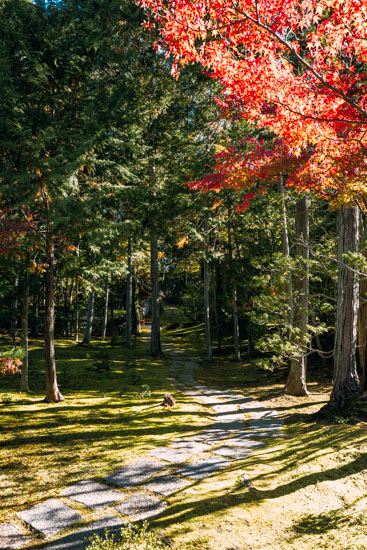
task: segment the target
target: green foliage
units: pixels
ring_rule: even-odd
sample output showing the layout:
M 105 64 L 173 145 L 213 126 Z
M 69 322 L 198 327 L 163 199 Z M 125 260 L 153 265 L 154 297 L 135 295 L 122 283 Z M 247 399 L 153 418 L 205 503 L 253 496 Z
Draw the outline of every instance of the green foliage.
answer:
M 147 397 L 151 397 L 151 390 L 149 385 L 145 384 L 144 383 L 141 387 L 141 391 L 137 393 L 136 392 L 135 398 L 138 399 L 143 399 Z
M 86 550 L 169 550 L 169 548 L 155 533 L 148 531 L 149 524 L 145 522 L 140 526 L 129 523 L 127 526 L 121 529 L 121 534 L 116 541 L 114 534 L 110 536 L 107 529 L 106 532 L 106 536 L 104 539 L 97 534 L 90 539 L 91 543 Z

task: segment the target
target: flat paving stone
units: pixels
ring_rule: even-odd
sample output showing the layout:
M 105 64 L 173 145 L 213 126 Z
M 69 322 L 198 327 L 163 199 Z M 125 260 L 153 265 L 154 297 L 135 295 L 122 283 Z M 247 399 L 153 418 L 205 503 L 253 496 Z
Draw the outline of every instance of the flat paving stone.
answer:
M 231 438 L 226 441 L 226 445 L 229 446 L 238 447 L 242 447 L 250 449 L 254 448 L 258 448 L 265 445 L 265 443 L 261 441 L 256 441 L 249 439 L 242 438 L 238 438 L 234 437 L 236 438 Z
M 229 413 L 225 414 L 222 414 L 215 417 L 216 422 L 224 423 L 228 423 L 239 422 L 244 421 L 244 417 L 243 413 L 238 413 L 234 414 Z
M 183 467 L 175 472 L 178 475 L 199 480 L 210 476 L 216 472 L 230 465 L 232 463 L 228 460 L 222 459 L 215 457 L 209 457 L 202 460 L 192 464 Z
M 144 489 L 166 496 L 171 494 L 185 487 L 190 484 L 190 482 L 174 476 L 170 475 L 162 475 L 154 478 L 146 484 L 144 485 Z
M 68 487 L 62 490 L 61 494 L 92 508 L 99 508 L 111 505 L 123 499 L 126 496 L 122 493 L 112 489 L 107 486 L 92 480 L 83 480 L 74 485 Z
M 254 419 L 270 419 L 279 418 L 279 415 L 275 410 L 271 409 L 266 409 L 264 410 L 251 413 L 251 417 Z
M 6 523 L 2 523 L 0 526 L 0 550 L 7 550 L 16 549 L 29 543 L 30 539 L 25 535 L 19 531 L 16 527 L 10 524 Z
M 54 542 L 49 543 L 43 550 L 85 550 L 90 544 L 89 538 L 96 534 L 105 540 L 105 530 L 108 529 L 109 534 L 114 534 L 118 538 L 122 529 L 126 524 L 126 522 L 120 518 L 113 516 L 96 521 L 89 525 L 84 527 L 81 529 Z
M 226 457 L 233 459 L 242 459 L 246 458 L 252 454 L 252 452 L 250 449 L 241 447 L 234 447 L 227 445 L 218 448 L 212 451 L 213 453 L 214 454 Z
M 225 413 L 230 413 L 237 412 L 237 406 L 234 404 L 230 404 L 222 403 L 220 404 L 214 405 L 213 408 L 216 412 L 224 414 Z
M 42 533 L 47 537 L 51 537 L 76 522 L 82 519 L 82 516 L 74 510 L 55 499 L 51 498 L 44 502 L 17 514 L 19 518 L 34 529 Z
M 257 419 L 255 420 L 250 420 L 248 421 L 251 428 L 259 429 L 264 430 L 281 430 L 283 426 L 283 424 L 280 420 L 276 420 L 272 421 L 270 419 L 268 420 L 263 420 Z
M 125 488 L 133 487 L 145 481 L 154 475 L 160 472 L 166 468 L 165 465 L 153 459 L 147 458 L 143 458 L 131 464 L 104 477 L 106 481 L 118 487 Z
M 138 521 L 153 517 L 163 512 L 167 505 L 164 501 L 148 495 L 144 493 L 136 493 L 122 503 L 116 506 L 115 509 L 119 512 L 128 516 L 131 521 Z
M 180 438 L 182 439 L 177 439 L 170 443 L 170 446 L 185 451 L 193 453 L 201 453 L 209 450 L 210 446 L 196 441 L 192 441 L 188 439 Z
M 150 451 L 150 455 L 156 458 L 167 461 L 173 463 L 181 463 L 186 462 L 190 457 L 192 454 L 179 449 L 171 449 L 167 447 L 158 447 Z
M 252 429 L 252 430 L 248 432 L 244 432 L 235 436 L 237 437 L 250 438 L 269 438 L 284 437 L 287 435 L 277 430 L 269 430 L 267 431 L 263 429 Z

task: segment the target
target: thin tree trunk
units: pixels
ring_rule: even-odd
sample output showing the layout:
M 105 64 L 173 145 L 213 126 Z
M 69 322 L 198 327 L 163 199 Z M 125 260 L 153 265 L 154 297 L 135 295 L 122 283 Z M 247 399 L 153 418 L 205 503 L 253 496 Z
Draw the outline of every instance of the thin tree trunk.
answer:
M 20 387 L 20 392 L 29 392 L 28 371 L 28 328 L 29 306 L 29 297 L 30 275 L 28 269 L 26 269 L 24 280 L 23 299 L 22 311 L 21 326 L 21 346 L 24 352 L 24 356 L 22 360 L 21 374 Z
M 77 277 L 76 282 L 76 287 L 75 306 L 75 341 L 78 342 L 79 340 L 79 282 Z
M 209 292 L 210 288 L 209 277 L 209 268 L 207 259 L 204 259 L 203 267 L 204 289 L 204 312 L 205 332 L 205 336 L 207 355 L 207 360 L 212 362 L 212 348 L 211 341 L 210 318 L 210 305 Z
M 285 200 L 284 195 L 283 176 L 281 175 L 277 183 L 277 190 L 280 195 L 281 200 L 280 201 L 281 206 L 282 222 L 281 236 L 282 246 L 282 253 L 285 258 L 290 258 L 290 252 L 288 230 L 288 221 Z M 293 296 L 292 277 L 290 269 L 287 275 L 286 284 L 286 288 L 288 308 L 289 338 L 291 336 L 291 332 L 293 324 L 294 307 L 293 300 Z
M 150 228 L 151 252 L 151 284 L 152 288 L 151 309 L 151 340 L 150 355 L 153 357 L 161 357 L 162 353 L 160 337 L 160 333 L 159 288 L 158 256 L 158 236 L 155 224 L 152 221 Z
M 16 345 L 16 336 L 18 321 L 18 300 L 19 282 L 19 278 L 20 277 L 16 276 L 15 281 L 15 294 L 12 307 L 11 320 L 10 331 L 10 335 L 12 339 L 12 346 L 15 347 Z
M 55 307 L 55 269 L 54 242 L 48 235 L 47 242 L 47 260 L 49 266 L 46 273 L 46 285 L 45 308 L 45 350 L 46 372 L 46 393 L 45 402 L 57 402 L 65 400 L 58 388 L 57 380 L 55 354 L 54 335 Z
M 233 326 L 234 342 L 235 360 L 240 361 L 241 357 L 240 357 L 239 334 L 239 323 L 238 319 L 237 298 L 237 293 L 236 284 L 234 276 L 232 272 L 233 268 L 232 238 L 231 231 L 231 226 L 229 217 L 230 213 L 228 213 L 228 236 L 229 258 L 230 284 L 231 288 L 232 304 Z
M 102 335 L 102 339 L 105 340 L 106 338 L 106 334 L 108 319 L 108 311 L 109 291 L 109 286 L 107 283 L 106 287 L 105 302 L 104 315 L 103 320 Z
M 288 377 L 285 388 L 285 393 L 296 396 L 309 395 L 306 383 L 307 355 L 307 335 L 308 313 L 309 289 L 309 250 L 308 246 L 309 238 L 309 226 L 308 199 L 304 197 L 297 200 L 296 211 L 296 246 L 297 268 L 294 278 L 294 282 L 295 294 L 293 299 L 294 303 L 293 330 L 292 340 L 297 346 L 301 348 L 301 354 L 297 357 L 291 359 L 290 371 Z
M 91 340 L 93 325 L 94 311 L 95 295 L 95 291 L 93 288 L 90 292 L 89 297 L 87 317 L 86 325 L 83 338 L 82 344 L 85 345 L 89 345 Z
M 133 278 L 132 293 L 133 297 L 132 318 L 132 330 L 134 334 L 138 334 L 141 332 L 140 317 L 139 302 L 137 277 L 135 268 L 133 268 Z
M 362 391 L 367 391 L 367 378 L 366 374 L 367 362 L 367 278 L 363 277 L 360 282 L 360 300 L 358 314 L 358 344 L 359 362 L 361 370 L 361 387 Z M 366 217 L 363 213 L 361 217 L 362 224 L 361 229 L 361 251 L 367 258 L 367 252 L 366 248 L 367 240 L 367 222 Z
M 126 286 L 126 315 L 125 338 L 125 346 L 130 348 L 132 344 L 132 312 L 133 290 L 133 274 L 132 251 L 132 238 L 131 233 L 128 238 L 128 268 Z
M 219 351 L 221 349 L 222 339 L 219 323 L 218 307 L 217 300 L 217 289 L 216 268 L 217 267 L 213 266 L 212 275 L 212 303 L 216 330 L 218 347 Z
M 358 276 L 353 270 L 344 264 L 344 254 L 348 252 L 356 252 L 358 248 L 359 228 L 359 216 L 358 207 L 344 207 L 339 211 L 338 222 L 338 256 L 339 262 L 337 308 L 334 353 L 334 365 L 333 388 L 330 400 L 331 405 L 340 407 L 349 402 L 361 392 L 357 371 L 356 358 L 357 322 L 359 294 Z

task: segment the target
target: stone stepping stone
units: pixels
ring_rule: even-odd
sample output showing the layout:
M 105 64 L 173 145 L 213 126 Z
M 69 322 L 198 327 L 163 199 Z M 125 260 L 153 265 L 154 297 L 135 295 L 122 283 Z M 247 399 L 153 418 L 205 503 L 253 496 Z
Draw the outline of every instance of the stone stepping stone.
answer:
M 120 518 L 116 517 L 109 517 L 97 521 L 75 532 L 47 545 L 43 550 L 84 550 L 90 545 L 89 538 L 96 534 L 105 540 L 105 530 L 108 529 L 109 534 L 113 534 L 118 538 L 122 529 L 126 524 L 126 522 Z
M 128 516 L 131 521 L 135 521 L 144 520 L 157 515 L 164 511 L 167 505 L 165 502 L 161 500 L 143 493 L 136 493 L 122 503 L 115 507 L 116 510 L 121 513 Z
M 166 466 L 156 460 L 147 458 L 143 458 L 131 464 L 104 477 L 105 480 L 115 486 L 125 488 L 133 487 L 145 481 L 154 475 L 160 472 L 166 468 Z
M 259 401 L 252 400 L 252 401 L 247 403 L 245 402 L 240 405 L 240 409 L 242 410 L 246 410 L 246 412 L 250 412 L 255 411 L 253 412 L 260 410 L 266 410 L 262 403 L 258 402 Z
M 215 418 L 216 422 L 218 422 L 228 424 L 235 422 L 239 422 L 244 421 L 244 417 L 243 413 L 238 413 L 234 414 L 228 413 L 229 414 L 225 414 L 217 415 Z
M 51 498 L 44 502 L 34 506 L 29 509 L 17 514 L 19 518 L 34 529 L 42 533 L 47 537 L 51 537 L 76 522 L 81 520 L 82 516 L 78 513 L 58 500 Z
M 228 460 L 222 459 L 215 457 L 209 457 L 202 460 L 192 464 L 190 464 L 176 471 L 175 473 L 184 477 L 192 478 L 198 480 L 200 480 L 210 476 L 214 473 L 230 465 L 232 463 Z
M 2 523 L 0 526 L 0 550 L 7 550 L 16 549 L 29 543 L 30 539 L 25 535 L 19 531 L 16 527 L 10 524 L 6 523 Z
M 271 409 L 266 409 L 263 411 L 255 412 L 251 413 L 252 418 L 255 419 L 265 419 L 269 418 L 270 419 L 279 418 L 279 415 L 275 410 Z
M 239 423 L 225 424 L 216 424 L 204 431 L 191 437 L 192 440 L 202 442 L 208 445 L 215 445 L 220 441 L 226 439 L 235 433 L 239 432 L 243 427 L 243 422 Z
M 214 455 L 215 454 L 233 459 L 242 459 L 246 458 L 252 454 L 252 452 L 250 449 L 241 447 L 233 447 L 228 445 L 224 445 L 212 451 Z
M 62 490 L 61 494 L 92 508 L 102 508 L 113 504 L 123 499 L 126 496 L 122 493 L 112 489 L 107 486 L 92 480 L 84 480 Z
M 192 454 L 179 449 L 171 449 L 167 447 L 159 447 L 150 451 L 150 455 L 156 458 L 167 461 L 173 463 L 181 463 L 186 462 L 190 457 Z
M 151 481 L 144 485 L 144 489 L 166 496 L 171 494 L 185 487 L 190 484 L 190 482 L 174 476 L 170 475 L 164 475 L 152 479 Z
M 218 404 L 213 406 L 213 409 L 218 413 L 223 413 L 221 414 L 228 413 L 238 412 L 237 407 L 235 404 L 228 404 L 224 403 L 222 404 Z
M 267 420 L 255 419 L 257 420 L 250 420 L 248 421 L 251 428 L 260 429 L 264 431 L 271 430 L 281 430 L 283 426 L 283 424 L 281 420 L 275 420 L 273 421 L 269 420 L 271 419 Z
M 188 438 L 186 439 L 183 438 L 175 440 L 169 444 L 171 445 L 169 446 L 185 451 L 193 453 L 201 453 L 209 450 L 210 446 L 196 441 L 192 441 Z
M 271 430 L 267 431 L 259 429 L 253 429 L 252 431 L 244 432 L 240 434 L 236 435 L 236 438 L 243 437 L 244 439 L 249 438 L 247 439 L 256 438 L 268 438 L 285 437 L 285 434 L 280 432 L 276 430 Z
M 253 448 L 257 448 L 265 445 L 265 443 L 260 441 L 254 441 L 250 439 L 240 438 L 235 438 L 237 437 L 226 440 L 226 444 L 227 446 L 236 447 L 242 447 L 250 449 Z

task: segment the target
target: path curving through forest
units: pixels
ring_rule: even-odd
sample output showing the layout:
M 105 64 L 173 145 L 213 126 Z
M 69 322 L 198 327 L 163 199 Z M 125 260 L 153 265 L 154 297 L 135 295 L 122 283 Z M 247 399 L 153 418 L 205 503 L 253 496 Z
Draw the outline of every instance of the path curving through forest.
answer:
M 37 547 L 47 550 L 81 550 L 88 545 L 87 539 L 95 533 L 102 535 L 107 527 L 109 532 L 118 534 L 121 528 L 129 521 L 137 521 L 157 516 L 168 508 L 165 498 L 232 465 L 234 461 L 247 459 L 255 449 L 264 445 L 266 438 L 282 436 L 283 423 L 274 409 L 264 407 L 261 403 L 236 391 L 224 391 L 210 388 L 195 381 L 194 372 L 199 359 L 187 357 L 182 351 L 165 346 L 165 350 L 170 360 L 169 381 L 178 390 L 193 400 L 213 410 L 213 423 L 197 434 L 176 439 L 164 447 L 156 447 L 146 456 L 104 477 L 102 481 L 92 479 L 82 480 L 61 491 L 60 496 L 67 498 L 68 505 L 57 498 L 51 498 L 17 514 L 28 530 L 30 535 L 23 534 L 14 524 L 0 524 L 0 550 L 27 547 L 32 541 L 31 531 L 35 531 L 45 537 L 46 541 L 84 519 L 79 510 L 73 509 L 73 503 L 86 506 L 94 510 L 106 509 L 108 516 L 88 524 L 68 535 Z M 243 481 L 252 489 L 251 480 L 244 476 Z

